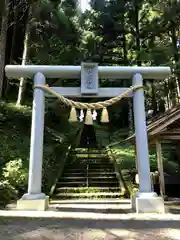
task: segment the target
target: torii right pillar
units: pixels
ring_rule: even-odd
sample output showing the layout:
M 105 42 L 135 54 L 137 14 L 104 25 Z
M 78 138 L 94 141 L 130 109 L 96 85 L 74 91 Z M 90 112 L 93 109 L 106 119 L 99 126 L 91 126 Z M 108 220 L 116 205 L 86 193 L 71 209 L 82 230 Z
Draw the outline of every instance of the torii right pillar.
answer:
M 134 91 L 133 101 L 134 113 L 135 126 L 136 140 L 136 150 L 138 166 L 139 182 L 139 191 L 133 196 L 132 201 L 132 208 L 138 213 L 145 213 L 158 212 L 160 213 L 165 212 L 164 201 L 162 197 L 158 197 L 156 193 L 152 192 L 150 172 L 150 164 L 149 159 L 148 142 L 145 111 L 145 107 L 144 92 L 143 88 L 139 88 Z M 137 73 L 132 78 L 133 86 L 142 85 L 143 87 L 143 78 L 141 74 Z

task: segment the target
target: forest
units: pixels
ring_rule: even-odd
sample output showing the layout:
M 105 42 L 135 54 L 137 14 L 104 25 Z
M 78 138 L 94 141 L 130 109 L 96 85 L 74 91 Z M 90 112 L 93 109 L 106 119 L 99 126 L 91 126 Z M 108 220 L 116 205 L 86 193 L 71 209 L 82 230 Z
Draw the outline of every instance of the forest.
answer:
M 180 4 L 178 0 L 90 0 L 91 8 L 83 13 L 78 0 L 0 0 L 0 117 L 0 136 L 1 140 L 0 151 L 0 189 L 5 192 L 1 196 L 0 202 L 5 202 L 12 198 L 20 197 L 27 187 L 29 149 L 33 84 L 32 79 L 8 79 L 4 72 L 5 65 L 10 64 L 24 65 L 28 64 L 51 65 L 80 65 L 82 61 L 89 62 L 95 62 L 103 66 L 171 66 L 172 74 L 169 78 L 156 81 L 145 79 L 146 111 L 147 119 L 164 112 L 179 104 L 180 98 Z M 55 172 L 58 165 L 60 155 L 66 151 L 69 145 L 76 140 L 75 131 L 80 128 L 80 124 L 68 124 L 69 109 L 54 99 L 46 99 L 44 164 L 43 162 L 43 191 L 48 192 L 53 180 L 50 176 Z M 97 120 L 98 138 L 102 140 L 106 139 L 103 134 L 111 132 L 111 142 L 119 140 L 122 132 L 130 134 L 134 131 L 132 99 L 126 99 L 109 108 L 110 120 L 108 127 L 101 126 Z M 73 87 L 81 85 L 79 79 L 75 81 L 59 79 L 47 79 L 48 86 L 64 86 Z M 127 87 L 131 86 L 131 80 L 121 81 L 116 81 L 109 79 L 101 79 L 100 85 L 106 87 Z M 166 169 L 170 164 L 174 171 L 179 170 L 179 164 L 169 161 L 169 155 L 164 157 L 167 163 Z M 154 152 L 151 155 L 153 170 L 155 170 L 154 163 Z M 93 98 L 88 100 L 92 102 Z

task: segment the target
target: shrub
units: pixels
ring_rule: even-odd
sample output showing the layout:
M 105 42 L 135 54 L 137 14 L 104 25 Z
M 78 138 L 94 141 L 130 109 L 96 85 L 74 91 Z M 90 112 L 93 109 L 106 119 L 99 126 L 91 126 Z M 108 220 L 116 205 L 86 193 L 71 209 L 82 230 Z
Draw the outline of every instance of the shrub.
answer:
M 130 195 L 130 197 L 134 196 L 137 191 L 138 191 L 138 187 L 136 183 L 135 185 L 134 183 L 130 181 L 128 182 L 127 183 L 127 187 L 129 191 Z
M 4 206 L 9 203 L 13 200 L 17 199 L 18 193 L 16 189 L 10 184 L 8 180 L 1 180 L 0 183 L 0 205 L 3 206 Z
M 8 161 L 10 162 L 6 163 L 4 168 L 3 169 L 3 176 L 9 183 L 12 187 L 19 191 L 25 190 L 26 185 L 27 187 L 28 175 L 28 170 L 23 166 L 23 162 L 22 159 L 15 159 L 17 160 Z

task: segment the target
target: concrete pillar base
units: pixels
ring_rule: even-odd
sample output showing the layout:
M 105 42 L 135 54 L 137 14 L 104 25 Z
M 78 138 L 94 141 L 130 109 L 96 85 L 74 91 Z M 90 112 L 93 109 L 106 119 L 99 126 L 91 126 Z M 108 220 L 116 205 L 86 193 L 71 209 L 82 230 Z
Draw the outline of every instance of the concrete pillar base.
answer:
M 162 197 L 158 197 L 156 193 L 152 192 L 148 193 L 141 193 L 137 192 L 132 198 L 132 209 L 136 211 L 138 213 L 164 213 L 165 211 L 164 201 Z
M 21 199 L 17 201 L 17 210 L 22 210 L 39 211 L 45 211 L 49 206 L 49 196 L 44 195 L 46 194 L 40 193 L 42 194 L 29 195 L 31 194 L 25 194 Z

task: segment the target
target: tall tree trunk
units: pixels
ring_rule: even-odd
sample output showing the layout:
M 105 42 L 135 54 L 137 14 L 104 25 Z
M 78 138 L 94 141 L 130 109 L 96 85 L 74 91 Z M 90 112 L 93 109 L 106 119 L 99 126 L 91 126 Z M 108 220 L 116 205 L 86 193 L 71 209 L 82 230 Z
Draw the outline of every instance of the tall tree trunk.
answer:
M 8 38 L 6 42 L 8 48 L 6 48 L 6 59 L 5 64 L 6 64 L 8 60 L 8 64 L 12 64 L 14 63 L 13 61 L 14 53 L 16 49 L 16 38 L 17 24 L 18 20 L 17 18 L 18 14 L 18 10 L 17 3 L 18 0 L 13 0 L 10 5 L 9 10 L 11 14 L 10 15 L 12 16 L 9 16 L 9 23 L 10 27 L 8 28 L 7 37 Z M 10 85 L 10 80 L 7 78 L 6 78 L 3 84 L 3 97 L 8 98 L 8 93 Z
M 128 57 L 127 42 L 126 36 L 125 25 L 125 12 L 126 14 L 125 9 L 125 4 L 126 4 L 124 0 L 123 2 L 123 9 L 122 20 L 121 18 L 122 24 L 121 22 L 122 26 L 122 38 L 123 52 L 124 64 L 127 65 L 128 65 Z
M 176 92 L 176 88 L 175 83 L 177 82 L 173 81 L 176 79 L 172 78 L 169 78 L 169 91 L 172 104 L 172 106 L 173 108 L 176 104 L 176 97 L 177 99 Z
M 136 42 L 137 58 L 137 65 L 140 66 L 142 65 L 140 58 L 141 44 L 140 40 L 140 36 L 139 21 L 139 5 L 138 0 L 136 0 L 135 3 L 135 21 L 136 37 Z
M 9 0 L 4 0 L 4 11 L 2 11 L 1 31 L 0 34 L 0 97 L 2 97 L 3 89 L 4 72 L 5 62 L 6 44 L 7 33 L 8 25 L 9 7 Z
M 125 31 L 123 31 L 123 35 L 122 39 L 123 43 L 123 56 L 125 65 L 128 65 L 128 59 L 127 54 L 128 56 L 127 45 Z
M 12 44 L 10 56 L 10 64 L 14 64 L 13 63 L 14 50 L 16 43 L 15 39 L 16 37 L 17 23 L 17 17 L 15 14 L 14 21 L 13 31 L 12 40 Z
M 151 92 L 152 102 L 153 116 L 157 115 L 158 111 L 158 108 L 156 98 L 156 93 L 154 81 L 152 81 L 151 86 Z
M 169 92 L 168 82 L 170 81 L 166 80 L 164 82 L 164 88 L 165 102 L 165 109 L 166 111 L 170 109 L 170 105 Z
M 178 68 L 180 58 L 179 57 L 179 53 L 177 45 L 176 27 L 174 24 L 175 23 L 172 23 L 171 34 L 170 33 L 172 43 L 173 51 L 174 58 L 176 65 L 176 72 L 177 80 L 175 81 L 177 89 L 178 98 L 180 98 L 179 94 L 180 92 L 180 70 L 178 69 L 179 67 Z
M 171 78 L 168 78 L 168 87 L 169 91 L 168 95 L 169 101 L 169 107 L 172 108 L 174 106 L 173 101 L 173 95 L 172 91 L 173 93 L 172 82 Z
M 29 39 L 30 35 L 30 23 L 32 15 L 32 8 L 30 5 L 29 9 L 27 22 L 26 27 L 25 33 L 24 46 L 23 54 L 22 59 L 22 65 L 26 65 L 28 58 Z M 24 78 L 20 78 L 20 82 L 19 87 L 18 96 L 16 104 L 19 105 L 21 105 L 23 103 L 24 99 L 24 95 L 26 88 L 26 79 Z

